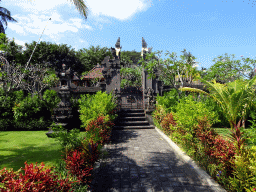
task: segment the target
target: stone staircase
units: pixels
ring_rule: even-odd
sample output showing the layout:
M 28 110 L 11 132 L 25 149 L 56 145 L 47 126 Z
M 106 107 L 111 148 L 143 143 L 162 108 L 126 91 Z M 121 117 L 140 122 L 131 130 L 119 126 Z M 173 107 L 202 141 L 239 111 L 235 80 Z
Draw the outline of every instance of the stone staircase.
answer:
M 118 116 L 115 121 L 115 127 L 114 125 L 113 129 L 154 129 L 154 126 L 150 125 L 148 121 L 146 119 L 144 109 L 127 109 L 123 108 L 118 112 Z

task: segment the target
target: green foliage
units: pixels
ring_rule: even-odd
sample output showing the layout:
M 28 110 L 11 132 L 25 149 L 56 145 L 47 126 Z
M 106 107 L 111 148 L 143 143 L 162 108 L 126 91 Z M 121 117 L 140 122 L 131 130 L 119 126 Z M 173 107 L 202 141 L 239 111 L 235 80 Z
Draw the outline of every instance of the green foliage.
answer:
M 66 130 L 60 125 L 58 126 L 53 123 L 53 125 L 52 129 L 54 132 L 52 135 L 54 139 L 59 141 L 61 145 L 63 153 L 67 148 L 67 150 L 76 149 L 81 146 L 82 141 L 84 138 L 78 136 L 80 132 L 80 130 L 78 129 L 73 129 L 69 132 Z
M 44 92 L 43 97 L 43 101 L 45 102 L 44 104 L 47 108 L 48 110 L 52 111 L 53 108 L 57 107 L 57 105 L 61 100 L 58 96 L 56 91 L 54 90 L 48 90 L 48 89 Z
M 0 50 L 1 50 L 5 51 L 6 55 L 5 57 L 10 63 L 15 61 L 16 64 L 24 63 L 24 60 L 22 52 L 22 46 L 15 43 L 14 38 L 12 40 L 8 39 L 8 38 L 5 34 L 1 33 L 0 34 L 0 46 L 1 46 Z
M 124 62 L 124 67 L 131 67 L 131 65 L 135 64 L 137 66 L 139 65 L 138 62 L 141 58 L 141 52 L 137 52 L 134 50 L 132 51 L 121 51 L 120 55 L 121 61 L 123 64 Z
M 256 113 L 255 111 L 251 111 L 250 116 L 251 116 L 253 120 L 249 120 L 252 124 L 250 128 L 248 129 L 240 128 L 243 133 L 244 131 L 244 133 L 243 137 L 247 140 L 245 142 L 249 147 L 256 146 Z
M 157 105 L 155 110 L 153 111 L 152 116 L 155 124 L 156 123 L 160 125 L 161 122 L 166 115 L 167 113 L 165 107 L 161 105 Z
M 147 53 L 144 61 L 143 57 L 138 63 L 145 67 L 145 69 L 147 69 L 149 76 L 149 78 L 155 78 L 156 76 L 155 72 L 156 68 L 159 71 L 160 75 L 159 74 L 159 79 L 163 81 L 165 85 L 170 85 L 174 87 L 176 82 L 175 79 L 176 76 L 179 75 L 182 77 L 183 81 L 185 81 L 185 78 L 189 77 L 193 78 L 199 76 L 199 71 L 194 67 L 193 66 L 193 60 L 196 59 L 191 53 L 187 54 L 185 49 L 184 48 L 183 55 L 180 56 L 182 60 L 178 61 L 176 61 L 177 56 L 176 55 L 173 51 L 171 55 L 168 50 L 166 54 L 165 55 L 170 55 L 170 60 L 169 58 L 165 60 L 161 59 L 160 58 L 163 51 L 159 51 L 150 53 Z M 155 54 L 159 54 L 157 58 L 155 58 Z
M 2 33 L 0 33 L 0 50 L 5 51 L 6 51 L 7 47 L 8 39 L 6 36 L 6 34 Z
M 134 66 L 132 68 L 122 67 L 120 71 L 121 79 L 121 88 L 127 87 L 130 86 L 140 87 L 142 86 L 141 77 L 142 67 L 138 67 Z
M 37 95 L 35 95 L 32 99 L 31 97 L 30 93 L 29 96 L 18 104 L 14 104 L 17 105 L 13 107 L 13 108 L 15 123 L 22 125 L 20 126 L 26 129 L 34 129 L 32 128 L 38 129 L 39 127 L 41 128 L 45 124 L 43 115 L 41 113 L 41 108 L 43 105 L 43 101 L 39 99 Z
M 106 56 L 110 56 L 110 58 L 113 58 L 111 53 L 110 49 L 106 47 L 100 48 L 100 46 L 94 47 L 95 46 L 90 46 L 89 49 L 85 49 L 85 48 L 78 50 L 77 54 L 76 55 L 79 60 L 84 68 L 83 72 L 87 72 L 93 69 L 97 64 L 97 63 L 101 64 L 101 63 L 104 59 Z
M 251 68 L 249 65 L 245 64 L 241 66 L 240 60 L 233 60 L 231 62 L 230 58 L 226 52 L 224 59 L 223 56 L 219 56 L 218 59 L 214 59 L 213 61 L 216 62 L 215 64 L 210 67 L 207 71 L 207 75 L 203 78 L 208 81 L 215 79 L 218 82 L 224 83 L 228 83 L 229 81 L 233 81 L 239 79 L 244 79 L 242 75 L 244 72 L 245 71 L 253 71 L 254 68 Z M 234 59 L 234 54 L 232 54 L 233 58 Z M 248 62 L 250 60 L 247 60 L 247 64 Z M 246 60 L 244 59 L 243 59 L 244 61 Z
M 246 191 L 250 191 L 250 189 L 255 188 L 256 188 L 256 165 L 255 167 L 256 157 L 256 153 L 249 149 L 245 149 L 245 147 L 240 154 L 240 156 L 236 156 L 235 162 L 234 177 L 229 177 L 229 180 L 231 184 L 233 190 L 238 192 L 242 192 L 246 190 Z M 254 163 L 254 166 L 251 165 L 253 165 Z
M 79 74 L 81 74 L 85 69 L 85 68 L 81 63 L 77 55 L 77 52 L 72 48 L 66 44 L 57 45 L 56 43 L 47 42 L 43 41 L 40 41 L 40 43 L 38 43 L 34 53 L 30 61 L 32 65 L 36 63 L 44 63 L 46 62 L 51 64 L 51 69 L 54 69 L 56 72 L 58 69 L 62 69 L 62 63 L 66 64 L 66 70 L 70 67 Z M 23 66 L 27 63 L 36 45 L 37 44 L 34 40 L 31 44 L 25 43 L 26 49 L 23 55 L 24 55 L 25 63 L 23 63 Z
M 195 152 L 194 149 L 191 149 L 191 143 L 195 143 L 194 144 L 198 143 L 197 139 L 195 137 L 195 128 L 198 123 L 197 118 L 203 117 L 206 115 L 208 118 L 210 123 L 218 122 L 217 116 L 215 112 L 211 111 L 208 110 L 203 103 L 194 101 L 192 95 L 187 96 L 189 97 L 182 98 L 176 107 L 176 113 L 172 114 L 174 115 L 174 119 L 178 125 L 174 127 L 172 125 L 171 127 L 171 131 L 175 133 L 178 140 L 184 142 L 182 143 L 186 148 L 187 146 L 187 151 L 188 155 L 189 153 L 193 154 Z
M 200 102 L 197 102 L 193 100 L 193 96 L 192 95 L 188 95 L 190 96 L 181 99 L 180 101 L 181 102 L 177 104 L 176 109 L 175 117 L 178 123 L 178 124 L 182 125 L 186 127 L 186 129 L 190 130 L 197 125 L 197 117 L 202 117 L 205 115 L 207 115 L 209 119 L 210 123 L 218 122 L 219 121 L 217 118 L 216 112 L 210 111 L 206 108 L 204 103 Z
M 4 91 L 1 87 L 0 89 L 0 106 L 1 104 L 0 111 L 0 130 L 5 130 L 9 127 L 13 126 L 14 122 L 13 112 L 12 109 L 15 105 L 15 102 L 18 103 L 24 98 L 23 93 L 22 91 L 10 91 L 8 95 L 6 96 Z
M 104 116 L 110 118 L 110 120 L 113 120 L 114 119 L 116 115 L 109 115 L 109 114 L 116 106 L 116 104 L 112 102 L 112 94 L 108 94 L 105 92 L 98 91 L 95 95 L 88 95 L 90 94 L 85 95 L 81 95 L 81 98 L 77 101 L 79 102 L 81 117 L 80 115 L 81 122 L 84 124 L 80 126 L 84 128 L 87 127 L 90 121 L 95 120 L 100 116 Z
M 214 123 L 213 122 L 213 127 L 229 127 L 230 125 L 227 119 L 224 114 L 222 109 L 214 99 L 210 97 L 208 97 L 200 93 L 200 99 L 201 97 L 200 101 L 204 103 L 207 109 L 211 111 L 215 111 L 216 113 L 217 118 L 221 121 Z M 198 96 L 198 93 L 197 94 Z
M 179 99 L 179 95 L 177 90 L 175 89 L 170 90 L 172 91 L 166 92 L 165 92 L 163 96 L 159 96 L 159 93 L 156 98 L 158 104 L 156 105 L 162 105 L 168 113 L 172 111 L 172 112 L 176 112 L 176 106 L 178 103 Z M 185 93 L 183 93 L 182 92 L 181 97 L 184 97 L 185 95 Z
M 52 109 L 57 106 L 60 101 L 60 99 L 57 95 L 56 91 L 52 90 L 47 90 L 44 92 L 43 99 L 45 100 L 41 100 L 36 94 L 32 98 L 30 94 L 25 98 L 24 94 L 22 90 L 10 92 L 6 98 L 2 89 L 0 90 L 2 91 L 1 98 L 1 103 L 3 107 L 1 107 L 1 116 L 4 117 L 0 119 L 1 125 L 1 129 L 5 130 L 9 127 L 16 127 L 16 129 L 42 129 L 47 127 L 51 122 L 51 116 L 49 112 L 50 110 L 52 113 Z

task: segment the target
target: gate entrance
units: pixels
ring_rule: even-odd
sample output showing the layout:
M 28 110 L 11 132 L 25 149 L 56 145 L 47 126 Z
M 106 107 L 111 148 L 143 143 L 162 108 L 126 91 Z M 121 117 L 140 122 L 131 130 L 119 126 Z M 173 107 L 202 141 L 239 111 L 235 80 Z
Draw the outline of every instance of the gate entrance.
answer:
M 142 87 L 138 88 L 139 87 L 126 87 L 122 89 L 121 90 L 121 108 L 138 109 L 144 109 L 143 100 L 143 91 Z

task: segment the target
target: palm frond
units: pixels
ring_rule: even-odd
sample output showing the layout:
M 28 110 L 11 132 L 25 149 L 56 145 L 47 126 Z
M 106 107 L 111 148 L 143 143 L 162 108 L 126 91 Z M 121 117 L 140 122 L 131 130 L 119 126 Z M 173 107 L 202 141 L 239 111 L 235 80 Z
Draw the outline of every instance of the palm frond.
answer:
M 80 13 L 81 15 L 85 17 L 85 19 L 87 19 L 88 9 L 86 5 L 85 5 L 83 0 L 69 0 L 75 4 L 76 8 Z

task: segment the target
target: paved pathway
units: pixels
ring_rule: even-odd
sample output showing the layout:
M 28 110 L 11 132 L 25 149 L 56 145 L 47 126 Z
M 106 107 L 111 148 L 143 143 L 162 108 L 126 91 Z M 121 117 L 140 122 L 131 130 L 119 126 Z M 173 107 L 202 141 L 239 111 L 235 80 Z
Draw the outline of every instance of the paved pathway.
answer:
M 142 191 L 153 192 L 157 191 L 167 192 L 172 191 L 176 192 L 183 191 L 181 192 L 190 191 L 202 191 L 206 192 L 217 191 L 222 191 L 210 186 L 207 182 L 200 179 L 198 173 L 186 163 L 180 157 L 175 155 L 174 150 L 164 138 L 154 129 L 141 129 L 131 130 L 125 129 L 127 130 L 113 130 L 111 138 L 112 143 L 105 145 L 106 149 L 109 153 L 108 157 L 101 162 L 99 167 L 93 171 L 94 178 L 89 191 L 102 192 L 119 192 Z

